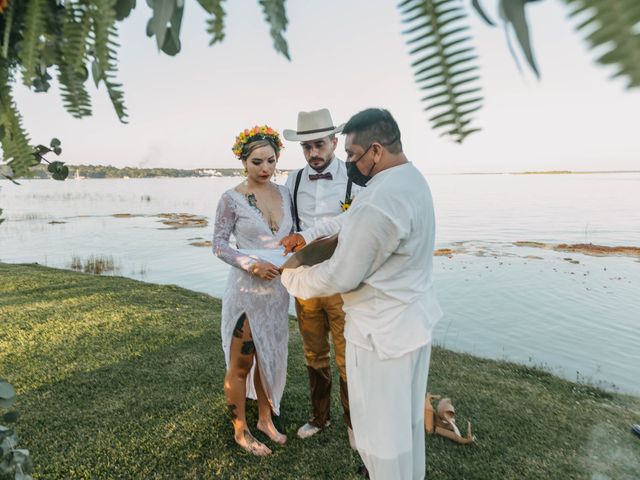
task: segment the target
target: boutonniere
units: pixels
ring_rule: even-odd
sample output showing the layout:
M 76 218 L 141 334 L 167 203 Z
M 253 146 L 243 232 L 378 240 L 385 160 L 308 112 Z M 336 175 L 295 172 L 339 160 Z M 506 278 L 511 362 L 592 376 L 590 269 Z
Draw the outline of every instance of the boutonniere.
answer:
M 341 208 L 343 212 L 346 212 L 350 207 L 352 203 L 353 199 L 351 198 L 344 200 L 344 202 L 340 201 Z

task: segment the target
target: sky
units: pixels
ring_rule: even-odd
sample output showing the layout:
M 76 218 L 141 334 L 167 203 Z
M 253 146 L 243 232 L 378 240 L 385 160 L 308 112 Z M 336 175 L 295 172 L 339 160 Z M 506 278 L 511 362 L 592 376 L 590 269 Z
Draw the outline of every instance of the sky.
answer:
M 507 47 L 504 28 L 489 28 L 469 9 L 485 100 L 483 109 L 476 115 L 475 124 L 483 129 L 459 145 L 430 129 L 418 86 L 414 82 L 402 18 L 394 0 L 290 0 L 287 4 L 289 26 L 285 36 L 289 43 L 291 63 L 275 51 L 258 1 L 238 0 L 226 2 L 226 39 L 210 48 L 205 26 L 206 14 L 195 0 L 187 0 L 181 33 L 182 51 L 174 58 L 157 51 L 155 40 L 145 36 L 145 26 L 152 12 L 141 0 L 131 16 L 119 25 L 119 80 L 124 84 L 126 105 L 130 116 L 128 124 L 120 124 L 103 87 L 96 90 L 91 82 L 94 116 L 77 121 L 64 110 L 56 84 L 45 94 L 35 94 L 18 85 L 16 99 L 34 143 L 46 143 L 54 136 L 62 139 L 62 160 L 70 164 L 96 164 L 143 167 L 200 168 L 241 167 L 230 150 L 238 131 L 265 122 L 277 130 L 296 129 L 297 112 L 329 107 L 335 124 L 346 122 L 350 116 L 367 107 L 387 107 L 399 123 L 406 155 L 423 173 L 500 172 L 563 170 L 640 170 L 640 139 L 637 115 L 640 110 L 640 89 L 626 91 L 624 80 L 609 80 L 613 70 L 597 65 L 562 2 L 555 0 L 534 3 L 527 7 L 534 49 L 542 76 L 539 82 L 528 70 L 520 73 Z M 305 163 L 298 143 L 286 142 L 278 167 L 285 169 L 297 168 Z M 496 19 L 495 0 L 485 0 L 486 11 Z M 344 139 L 339 139 L 338 156 L 343 158 Z

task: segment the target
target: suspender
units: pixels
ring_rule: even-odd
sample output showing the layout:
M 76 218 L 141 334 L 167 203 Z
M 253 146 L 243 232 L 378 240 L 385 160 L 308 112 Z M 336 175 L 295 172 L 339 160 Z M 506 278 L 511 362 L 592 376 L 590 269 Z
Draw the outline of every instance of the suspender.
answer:
M 352 181 L 353 180 L 349 179 L 347 185 L 345 197 L 345 203 L 348 203 L 351 198 Z
M 293 206 L 294 214 L 296 225 L 296 232 L 301 232 L 299 217 L 298 213 L 297 198 L 298 191 L 302 176 L 303 169 L 299 170 L 296 178 L 294 190 L 293 195 Z
M 298 172 L 296 177 L 293 195 L 293 212 L 295 220 L 296 232 L 301 232 L 300 221 L 298 211 L 297 201 L 297 197 L 302 175 L 304 169 L 300 169 Z M 352 180 L 350 178 L 347 183 L 346 191 L 345 196 L 345 203 L 349 201 L 351 197 L 352 184 Z

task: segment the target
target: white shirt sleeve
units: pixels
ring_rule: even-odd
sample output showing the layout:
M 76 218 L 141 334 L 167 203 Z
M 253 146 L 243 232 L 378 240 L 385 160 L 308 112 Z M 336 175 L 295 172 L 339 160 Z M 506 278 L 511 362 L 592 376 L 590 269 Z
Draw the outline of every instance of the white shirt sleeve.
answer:
M 341 229 L 344 218 L 347 212 L 346 212 L 334 217 L 325 219 L 319 222 L 313 227 L 301 232 L 299 232 L 307 244 L 318 238 L 331 235 L 338 233 Z
M 381 266 L 396 250 L 401 240 L 401 230 L 391 218 L 376 206 L 370 204 L 366 204 L 359 207 L 348 215 L 339 215 L 345 218 L 340 233 L 338 245 L 334 254 L 330 259 L 315 266 L 284 270 L 281 276 L 282 283 L 292 295 L 304 299 L 328 296 L 338 293 L 346 293 L 355 289 Z

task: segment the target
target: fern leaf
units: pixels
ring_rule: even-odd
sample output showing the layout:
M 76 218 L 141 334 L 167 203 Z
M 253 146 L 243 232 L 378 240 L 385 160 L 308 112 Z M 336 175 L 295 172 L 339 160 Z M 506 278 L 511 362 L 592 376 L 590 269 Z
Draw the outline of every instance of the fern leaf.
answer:
M 260 0 L 260 4 L 263 8 L 266 21 L 270 24 L 270 33 L 273 40 L 275 50 L 281 53 L 289 60 L 290 60 L 288 45 L 283 35 L 286 30 L 288 23 L 286 15 L 285 0 Z
M 91 19 L 84 4 L 69 2 L 66 6 L 62 23 L 62 38 L 57 43 L 57 54 L 58 80 L 60 84 L 61 95 L 65 109 L 75 118 L 81 118 L 91 115 L 91 99 L 85 85 L 88 74 L 86 66 L 87 52 Z
M 225 12 L 222 6 L 224 0 L 198 0 L 199 3 L 206 12 L 212 14 L 211 18 L 207 19 L 207 33 L 211 35 L 212 38 L 209 44 L 210 45 L 221 42 L 225 38 L 224 27 L 224 22 Z
M 640 2 L 636 0 L 564 0 L 571 7 L 570 16 L 584 19 L 576 26 L 576 30 L 584 34 L 591 49 L 605 50 L 604 54 L 597 58 L 597 62 L 604 65 L 611 65 L 616 66 L 612 78 L 625 77 L 627 81 L 627 89 L 640 87 Z
M 66 9 L 66 13 L 62 27 L 62 42 L 61 51 L 65 64 L 78 73 L 85 65 L 87 58 L 87 50 L 89 37 L 91 26 L 91 18 L 84 5 L 69 3 Z
M 442 135 L 451 137 L 455 142 L 462 143 L 467 136 L 480 130 L 471 126 L 472 120 L 471 115 L 479 110 L 482 105 L 481 87 L 476 86 L 479 79 L 476 73 L 478 67 L 475 63 L 476 57 L 467 32 L 469 28 L 465 22 L 466 16 L 462 0 L 405 0 L 398 6 L 408 27 L 403 33 L 409 36 L 410 54 L 419 58 L 412 62 L 416 83 L 429 94 L 420 99 L 426 104 L 425 110 L 435 114 L 429 118 L 433 129 L 444 130 Z
M 92 20 L 92 29 L 94 53 L 94 60 L 97 66 L 93 70 L 98 72 L 99 78 L 95 79 L 97 84 L 101 79 L 107 90 L 113 106 L 120 121 L 126 123 L 127 115 L 122 84 L 115 80 L 117 69 L 117 59 L 116 48 L 120 45 L 116 44 L 117 30 L 115 26 L 116 18 L 115 4 L 117 0 L 93 0 L 91 12 Z
M 62 61 L 58 63 L 58 80 L 60 84 L 61 95 L 65 109 L 75 118 L 83 118 L 92 114 L 91 105 L 91 99 L 85 85 L 87 77 L 86 73 L 80 73 Z
M 10 38 L 13 26 L 13 22 L 15 6 L 15 2 L 10 2 L 1 13 L 2 13 L 3 26 L 2 39 L 2 46 L 0 54 L 5 61 L 9 55 L 9 50 Z
M 22 124 L 22 120 L 14 101 L 6 69 L 0 67 L 0 127 L 4 131 L 0 141 L 2 146 L 4 162 L 8 164 L 11 168 L 15 177 L 23 176 L 29 174 L 29 169 L 34 163 L 34 158 L 33 153 L 28 136 Z
M 46 7 L 46 0 L 28 0 L 24 17 L 23 36 L 21 47 L 20 57 L 22 62 L 23 82 L 26 86 L 30 87 L 36 74 L 36 67 L 39 60 L 39 51 L 43 46 L 42 38 L 44 31 L 44 10 Z

